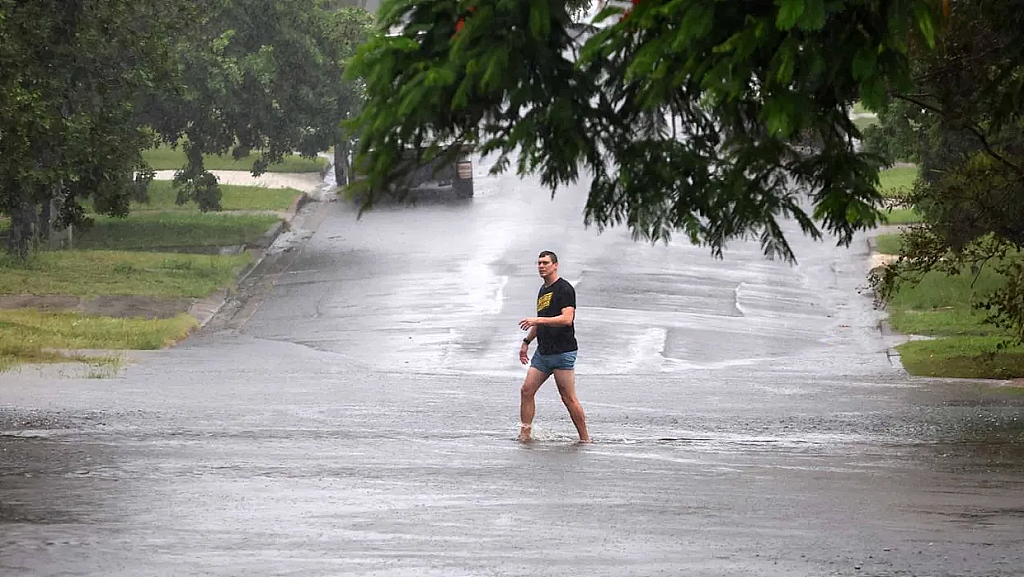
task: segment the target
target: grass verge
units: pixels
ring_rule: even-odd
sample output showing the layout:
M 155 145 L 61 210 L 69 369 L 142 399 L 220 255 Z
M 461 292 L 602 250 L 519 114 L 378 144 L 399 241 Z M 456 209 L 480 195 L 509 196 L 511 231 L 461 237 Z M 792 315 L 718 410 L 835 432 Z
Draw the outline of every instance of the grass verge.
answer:
M 162 212 L 134 215 L 126 218 L 98 217 L 90 230 L 75 234 L 74 247 L 80 249 L 132 250 L 152 250 L 166 248 L 244 245 L 255 241 L 268 230 L 270 226 L 279 220 L 277 216 L 263 215 L 237 215 L 214 213 L 185 213 Z
M 186 162 L 185 154 L 181 146 L 175 149 L 165 146 L 143 151 L 143 158 L 156 170 L 176 170 L 182 168 Z M 319 157 L 312 159 L 304 158 L 297 155 L 288 155 L 282 162 L 268 167 L 267 172 L 292 173 L 320 173 L 328 164 L 327 160 Z M 257 157 L 252 155 L 236 159 L 229 155 L 204 155 L 204 165 L 207 170 L 226 170 L 251 171 L 253 164 Z
M 64 350 L 87 349 L 120 350 L 128 349 L 145 350 L 159 349 L 186 337 L 196 324 L 196 319 L 186 314 L 169 319 L 155 320 L 114 318 L 66 312 L 49 312 L 27 309 L 0 310 L 0 371 L 25 363 L 84 362 L 96 366 L 115 364 L 121 361 L 115 357 L 93 356 L 60 352 Z
M 917 167 L 900 167 L 879 171 L 879 189 L 883 196 L 891 198 L 906 193 L 910 191 L 918 175 L 918 171 Z
M 899 255 L 902 247 L 901 235 L 897 234 L 885 234 L 875 237 L 876 250 L 882 254 Z
M 222 192 L 221 206 L 224 211 L 286 211 L 302 193 L 298 190 L 287 188 L 281 189 L 250 186 L 228 185 L 219 185 Z M 199 213 L 199 209 L 195 202 L 189 202 L 181 206 L 176 203 L 177 193 L 171 181 L 153 181 L 149 187 L 149 202 L 143 203 L 133 202 L 130 209 L 133 214 L 146 211 L 169 211 Z
M 909 373 L 917 376 L 967 378 L 983 378 L 1006 379 L 1021 377 L 1024 373 L 1024 347 L 1016 347 L 1000 351 L 995 350 L 1002 337 L 952 337 L 933 340 L 910 341 L 898 347 L 901 357 L 901 362 Z
M 905 285 L 890 299 L 888 306 L 891 312 L 892 326 L 903 333 L 942 336 L 1000 336 L 1005 334 L 994 326 L 983 323 L 984 314 L 974 309 L 973 304 L 983 295 L 989 294 L 1001 286 L 1005 279 L 992 271 L 991 267 L 986 267 L 975 277 L 969 270 L 950 277 L 938 272 L 928 273 L 914 286 Z
M 161 297 L 204 297 L 216 290 L 231 283 L 242 268 L 252 260 L 249 254 L 219 256 L 74 250 L 57 252 L 43 252 L 35 254 L 23 264 L 6 257 L 0 257 L 0 294 L 70 295 L 75 296 L 118 295 L 145 295 Z
M 915 286 L 904 285 L 890 300 L 887 306 L 892 327 L 905 334 L 927 335 L 937 337 L 932 340 L 914 340 L 898 346 L 902 364 L 910 374 L 922 376 L 972 378 L 1010 378 L 1024 376 L 1024 347 L 1012 347 L 1005 350 L 997 350 L 998 346 L 1008 335 L 1003 329 L 984 322 L 985 313 L 974 308 L 973 304 L 982 296 L 1001 286 L 1005 280 L 987 267 L 976 276 L 967 270 L 953 276 L 930 272 Z
M 901 208 L 888 210 L 886 213 L 888 224 L 907 224 L 918 223 L 922 221 L 922 215 L 913 208 Z

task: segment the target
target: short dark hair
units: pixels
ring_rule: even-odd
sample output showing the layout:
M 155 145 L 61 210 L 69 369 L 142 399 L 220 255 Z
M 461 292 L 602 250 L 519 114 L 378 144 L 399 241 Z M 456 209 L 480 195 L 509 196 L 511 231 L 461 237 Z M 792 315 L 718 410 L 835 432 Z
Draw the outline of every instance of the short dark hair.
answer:
M 539 253 L 538 258 L 542 258 L 546 256 L 551 258 L 552 263 L 558 263 L 558 257 L 554 252 L 545 250 Z

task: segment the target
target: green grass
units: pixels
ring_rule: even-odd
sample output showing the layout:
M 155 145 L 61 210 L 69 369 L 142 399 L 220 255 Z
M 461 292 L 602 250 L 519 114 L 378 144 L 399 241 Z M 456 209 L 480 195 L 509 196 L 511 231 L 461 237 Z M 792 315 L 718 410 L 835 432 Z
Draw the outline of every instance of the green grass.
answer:
M 890 304 L 914 310 L 927 310 L 954 307 L 970 308 L 969 302 L 982 295 L 986 295 L 1003 286 L 1004 278 L 993 271 L 993 266 L 987 266 L 976 276 L 967 270 L 951 277 L 938 272 L 927 273 L 915 286 L 906 285 L 890 300 Z
M 892 209 L 886 212 L 886 217 L 889 224 L 908 224 L 921 222 L 923 217 L 915 208 L 900 208 L 898 209 Z
M 999 337 L 1004 336 L 1005 332 L 997 327 L 982 323 L 986 315 L 981 312 L 974 310 L 969 306 L 965 307 L 954 306 L 929 310 L 894 310 L 890 315 L 890 321 L 894 327 L 906 334 L 941 336 L 990 336 Z
M 246 244 L 255 241 L 280 219 L 274 216 L 260 215 L 238 215 L 207 213 L 142 213 L 127 218 L 97 217 L 92 229 L 82 232 L 75 230 L 74 247 L 78 249 L 129 250 L 154 250 L 164 248 L 206 246 L 230 246 Z
M 248 254 L 224 256 L 188 255 L 74 250 L 68 251 L 35 253 L 26 263 L 19 263 L 7 257 L 0 257 L 0 294 L 68 295 L 77 296 L 112 295 L 146 295 L 162 297 L 204 297 L 234 281 L 238 272 L 252 260 Z
M 282 189 L 252 186 L 221 185 L 222 196 L 221 204 L 224 211 L 286 211 L 302 193 L 297 190 L 288 188 Z M 191 201 L 183 205 L 176 204 L 177 193 L 171 181 L 153 181 L 149 187 L 149 203 L 132 202 L 131 207 L 132 213 L 159 210 L 157 211 L 199 212 L 197 204 Z
M 883 254 L 887 254 L 896 255 L 900 254 L 902 247 L 901 235 L 897 234 L 885 234 L 875 237 L 875 242 L 877 251 Z
M 859 100 L 853 104 L 852 109 L 854 113 L 860 114 L 869 112 Z
M 900 167 L 880 171 L 879 176 L 880 180 L 879 189 L 883 196 L 888 197 L 893 197 L 910 192 L 917 177 L 918 171 L 917 167 Z
M 918 376 L 966 378 L 988 378 L 1005 379 L 1016 378 L 1024 375 L 1024 347 L 1015 347 L 997 352 L 997 345 L 1002 341 L 1002 337 L 953 337 L 944 339 L 911 341 L 897 347 L 901 357 L 901 362 L 909 373 Z
M 197 321 L 186 313 L 170 319 L 155 320 L 114 318 L 67 312 L 51 312 L 22 310 L 0 310 L 0 371 L 25 363 L 47 363 L 75 361 L 98 365 L 117 363 L 117 359 L 64 353 L 59 351 L 79 349 L 123 350 L 128 349 L 157 349 L 170 345 L 188 335 Z
M 1005 279 L 986 266 L 976 278 L 969 270 L 954 276 L 947 276 L 938 272 L 927 273 L 915 286 L 905 285 L 890 299 L 889 304 L 892 326 L 903 333 L 943 336 L 994 336 L 1005 334 L 991 325 L 983 324 L 984 314 L 974 309 L 973 304 L 983 295 L 989 294 L 1003 285 Z
M 185 165 L 186 159 L 182 148 L 173 149 L 165 146 L 143 151 L 143 158 L 156 170 L 176 170 L 181 168 Z M 280 163 L 268 166 L 268 172 L 291 173 L 320 173 L 328 164 L 326 159 L 318 157 L 314 159 L 303 158 L 297 155 L 289 155 Z M 236 160 L 230 155 L 206 155 L 204 159 L 204 165 L 207 170 L 227 170 L 250 171 L 256 157 L 251 155 Z
M 981 297 L 1000 287 L 1006 281 L 987 267 L 976 276 L 967 271 L 951 277 L 938 273 L 928 273 L 915 286 L 905 285 L 890 299 L 887 306 L 892 327 L 905 334 L 927 335 L 937 337 L 933 340 L 910 341 L 897 347 L 904 366 L 912 375 L 973 378 L 1007 378 L 1024 376 L 1024 346 L 997 352 L 997 345 L 1009 336 L 1005 330 L 984 322 L 985 312 L 976 310 L 973 305 Z

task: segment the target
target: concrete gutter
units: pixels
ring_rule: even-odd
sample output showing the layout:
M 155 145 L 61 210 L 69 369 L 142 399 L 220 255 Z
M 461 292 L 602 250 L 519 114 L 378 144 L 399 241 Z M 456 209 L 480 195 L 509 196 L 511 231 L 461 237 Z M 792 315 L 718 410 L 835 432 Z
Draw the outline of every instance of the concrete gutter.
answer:
M 300 215 L 300 211 L 312 202 L 321 202 L 333 198 L 336 185 L 333 180 L 334 166 L 333 156 L 326 154 L 320 154 L 329 162 L 321 172 L 319 181 L 314 183 L 309 178 L 309 174 L 293 175 L 279 172 L 273 179 L 278 187 L 293 188 L 300 189 L 302 193 L 285 213 L 281 220 L 275 224 L 251 246 L 246 247 L 254 256 L 253 261 L 239 273 L 234 284 L 230 287 L 220 289 L 206 298 L 195 301 L 187 312 L 198 321 L 200 329 L 204 327 L 220 312 L 235 293 L 236 287 L 243 283 L 260 265 L 266 257 L 269 250 L 282 234 L 293 229 L 293 223 Z M 240 174 L 217 174 L 219 180 L 224 183 L 244 181 L 252 176 L 247 173 Z M 272 184 L 265 180 L 257 184 L 265 186 Z
M 879 320 L 877 328 L 888 344 L 885 350 L 886 358 L 892 366 L 902 369 L 901 356 L 896 348 L 898 344 L 911 340 L 932 338 L 918 335 L 905 335 L 896 331 L 891 325 L 887 316 Z M 898 255 L 886 254 L 878 251 L 876 237 L 883 234 L 889 234 L 901 232 L 907 227 L 903 225 L 884 225 L 873 230 L 867 238 L 866 242 L 869 252 L 870 271 L 874 272 L 879 269 L 887 266 L 898 259 Z M 872 298 L 878 303 L 878 298 L 872 292 Z
M 253 261 L 240 272 L 232 286 L 220 289 L 206 298 L 194 301 L 187 312 L 196 319 L 199 324 L 199 329 L 205 327 L 209 322 L 224 306 L 234 294 L 234 287 L 243 281 L 258 267 L 265 257 L 267 251 L 284 232 L 291 230 L 292 224 L 301 209 L 315 200 L 308 192 L 304 191 L 285 213 L 282 219 L 273 224 L 270 229 L 246 249 L 254 256 Z

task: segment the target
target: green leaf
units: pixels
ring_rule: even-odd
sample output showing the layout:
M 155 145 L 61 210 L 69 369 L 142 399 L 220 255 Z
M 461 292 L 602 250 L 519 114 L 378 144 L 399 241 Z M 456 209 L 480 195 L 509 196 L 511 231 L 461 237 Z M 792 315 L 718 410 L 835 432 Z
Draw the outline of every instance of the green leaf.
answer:
M 788 54 L 783 57 L 776 72 L 776 79 L 780 84 L 785 85 L 789 84 L 792 80 L 794 72 L 794 59 Z
M 879 76 L 870 76 L 863 81 L 860 86 L 860 99 L 866 108 L 870 110 L 879 110 L 883 108 L 887 99 L 886 87 L 884 82 Z
M 790 93 L 786 92 L 771 97 L 767 100 L 764 111 L 765 118 L 769 131 L 773 136 L 785 138 L 791 135 L 795 127 L 796 105 L 796 100 Z
M 780 8 L 776 20 L 776 27 L 781 30 L 787 30 L 793 28 L 804 12 L 805 8 L 805 0 L 777 0 L 776 3 Z
M 872 75 L 875 71 L 877 60 L 877 49 L 871 46 L 864 46 L 855 53 L 851 66 L 851 70 L 853 79 L 859 81 Z
M 680 26 L 682 33 L 678 37 L 677 42 L 688 42 L 694 39 L 706 37 L 712 29 L 714 22 L 714 9 L 704 4 L 696 3 L 687 8 Z
M 931 12 L 925 4 L 917 3 L 914 8 L 914 11 L 918 27 L 930 48 L 935 48 L 935 28 Z
M 548 1 L 546 0 L 530 0 L 530 30 L 534 37 L 539 38 L 546 37 L 550 32 L 550 20 L 551 18 Z
M 824 0 L 804 0 L 804 11 L 798 22 L 800 30 L 811 31 L 820 30 L 826 25 L 826 16 Z

